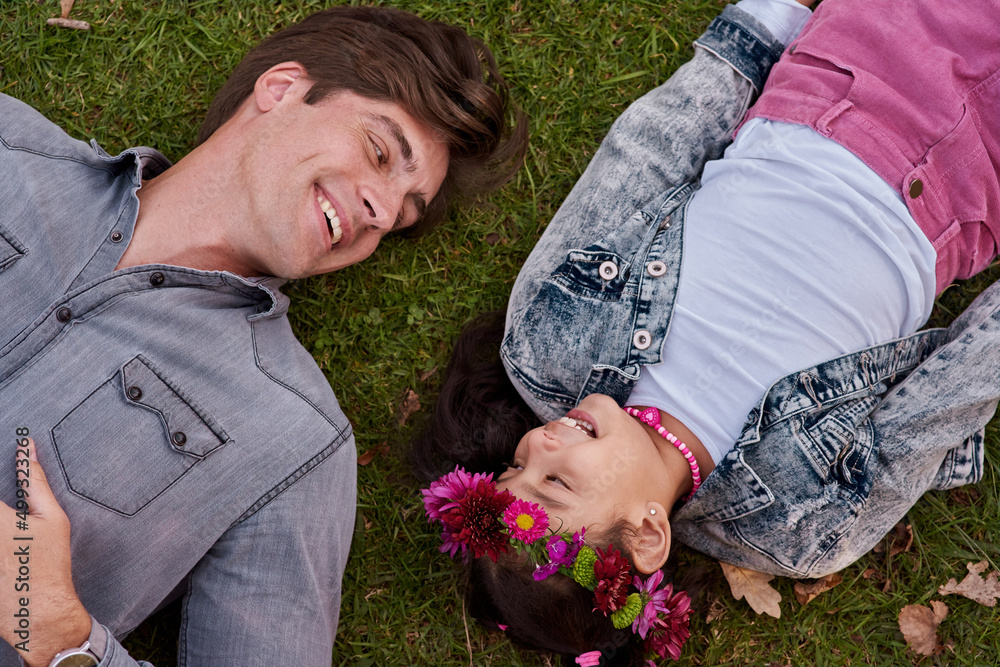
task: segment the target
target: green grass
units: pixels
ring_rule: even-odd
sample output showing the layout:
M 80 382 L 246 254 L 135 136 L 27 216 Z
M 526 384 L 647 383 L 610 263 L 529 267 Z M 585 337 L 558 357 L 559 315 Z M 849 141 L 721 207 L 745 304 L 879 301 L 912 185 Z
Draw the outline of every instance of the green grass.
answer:
M 432 402 L 452 341 L 462 323 L 481 311 L 503 307 L 519 266 L 618 112 L 691 56 L 690 43 L 725 3 L 715 0 L 648 2 L 596 2 L 591 0 L 401 1 L 394 5 L 464 27 L 491 44 L 521 106 L 530 115 L 532 140 L 525 168 L 509 186 L 481 204 L 464 210 L 419 243 L 392 239 L 363 265 L 289 286 L 292 325 L 328 377 L 356 429 L 360 453 L 387 443 L 389 451 L 359 470 L 359 510 L 351 559 L 345 576 L 340 629 L 332 660 L 333 665 L 539 665 L 559 662 L 514 649 L 504 637 L 465 623 L 454 567 L 436 552 L 437 537 L 422 517 L 416 487 L 399 460 L 417 417 L 399 427 L 398 407 L 408 388 L 418 393 L 425 410 Z M 153 145 L 175 160 L 192 147 L 199 121 L 212 95 L 242 54 L 265 34 L 329 3 L 314 1 L 80 0 L 71 17 L 92 22 L 91 32 L 46 28 L 44 19 L 58 14 L 56 0 L 0 0 L 0 91 L 29 102 L 75 137 L 96 138 L 111 154 L 137 144 Z M 906 650 L 896 619 L 903 605 L 938 599 L 934 591 L 950 577 L 963 576 L 966 561 L 990 560 L 992 570 L 1000 566 L 997 429 L 989 431 L 988 469 L 973 498 L 966 491 L 928 494 L 909 514 L 915 538 L 912 551 L 889 558 L 872 553 L 844 572 L 844 583 L 803 607 L 794 600 L 789 579 L 775 584 L 783 596 L 781 620 L 755 616 L 743 601 L 733 601 L 720 577 L 710 591 L 722 616 L 709 624 L 697 617 L 681 665 L 993 665 L 1000 662 L 999 612 L 958 597 L 943 598 L 952 610 L 938 632 L 954 648 L 922 661 Z M 126 642 L 134 655 L 164 666 L 174 661 L 178 610 L 174 606 L 139 628 Z M 945 323 L 1000 273 L 995 269 L 981 279 L 948 290 L 938 304 L 934 322 Z M 890 580 L 891 588 L 862 575 L 869 567 Z M 685 563 L 711 565 L 703 556 L 684 551 Z

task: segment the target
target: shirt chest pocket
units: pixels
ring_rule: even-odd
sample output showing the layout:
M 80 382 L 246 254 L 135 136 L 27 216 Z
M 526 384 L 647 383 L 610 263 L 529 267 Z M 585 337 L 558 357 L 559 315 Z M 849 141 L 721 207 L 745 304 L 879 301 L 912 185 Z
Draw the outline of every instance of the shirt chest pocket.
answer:
M 225 432 L 187 397 L 163 376 L 148 359 L 140 354 L 82 401 L 54 427 L 52 434 L 60 465 L 73 492 L 106 508 L 124 515 L 134 515 L 181 479 L 195 465 L 229 440 Z

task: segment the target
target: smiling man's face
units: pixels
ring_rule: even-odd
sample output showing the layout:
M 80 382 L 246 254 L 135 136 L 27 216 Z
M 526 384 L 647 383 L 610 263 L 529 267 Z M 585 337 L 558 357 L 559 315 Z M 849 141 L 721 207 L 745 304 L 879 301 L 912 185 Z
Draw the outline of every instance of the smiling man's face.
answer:
M 412 225 L 421 216 L 424 207 L 437 193 L 448 172 L 448 149 L 432 130 L 394 103 L 374 100 L 346 91 L 335 92 L 314 105 L 302 101 L 310 83 L 302 76 L 283 89 L 280 100 L 264 115 L 256 138 L 237 167 L 246 190 L 247 208 L 233 213 L 241 223 L 236 230 L 238 252 L 246 257 L 246 273 L 296 278 L 329 272 L 364 260 L 372 254 L 381 238 L 391 231 Z

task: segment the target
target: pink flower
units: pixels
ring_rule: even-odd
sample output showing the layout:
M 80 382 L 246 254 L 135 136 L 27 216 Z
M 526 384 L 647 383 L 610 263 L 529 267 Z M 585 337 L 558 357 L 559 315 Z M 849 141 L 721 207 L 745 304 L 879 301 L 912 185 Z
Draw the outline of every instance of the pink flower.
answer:
M 596 549 L 597 561 L 594 566 L 594 575 L 597 582 L 594 591 L 595 609 L 607 615 L 621 608 L 626 603 L 628 591 L 630 564 L 613 545 L 609 544 L 606 551 Z
M 582 654 L 575 659 L 575 662 L 581 667 L 597 667 L 600 663 L 601 655 L 602 655 L 600 651 L 595 650 Z
M 511 537 L 527 544 L 531 544 L 543 536 L 549 524 L 547 513 L 538 505 L 525 500 L 517 499 L 508 506 L 504 513 L 504 522 L 507 526 Z
M 639 634 L 644 640 L 652 623 L 658 614 L 666 613 L 672 590 L 672 585 L 668 584 L 664 589 L 656 590 L 664 577 L 662 571 L 658 570 L 644 581 L 638 575 L 634 577 L 633 584 L 646 602 L 645 606 L 633 623 L 632 628 L 633 632 Z

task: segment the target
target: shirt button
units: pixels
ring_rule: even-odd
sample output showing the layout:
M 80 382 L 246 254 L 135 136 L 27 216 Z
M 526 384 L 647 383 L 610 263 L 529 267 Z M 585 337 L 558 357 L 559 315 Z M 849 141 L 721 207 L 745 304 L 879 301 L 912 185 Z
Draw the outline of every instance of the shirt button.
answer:
M 65 323 L 69 321 L 72 317 L 72 312 L 69 308 L 65 307 L 60 307 L 56 312 L 56 317 L 59 322 Z
M 667 268 L 665 263 L 661 261 L 652 261 L 647 266 L 647 271 L 650 276 L 657 277 L 664 275 L 666 272 Z
M 110 236 L 110 240 L 114 243 L 120 243 L 124 237 L 122 233 L 118 231 L 114 231 Z
M 923 185 L 921 179 L 915 179 L 910 185 L 909 192 L 910 198 L 916 198 L 920 196 L 923 190 Z
M 636 348 L 640 350 L 644 350 L 650 347 L 652 340 L 650 333 L 646 330 L 637 330 L 633 337 L 633 343 Z
M 180 431 L 172 433 L 172 439 L 175 444 L 179 446 L 183 446 L 186 442 L 186 434 Z
M 132 386 L 127 388 L 127 394 L 130 399 L 134 401 L 137 401 L 142 398 L 143 393 L 141 389 L 137 386 Z
M 149 281 L 152 286 L 157 287 L 163 284 L 165 279 L 163 274 L 159 272 L 155 272 L 150 276 Z
M 612 280 L 618 276 L 618 267 L 613 261 L 606 261 L 601 263 L 599 269 L 599 273 L 602 278 L 606 280 Z

